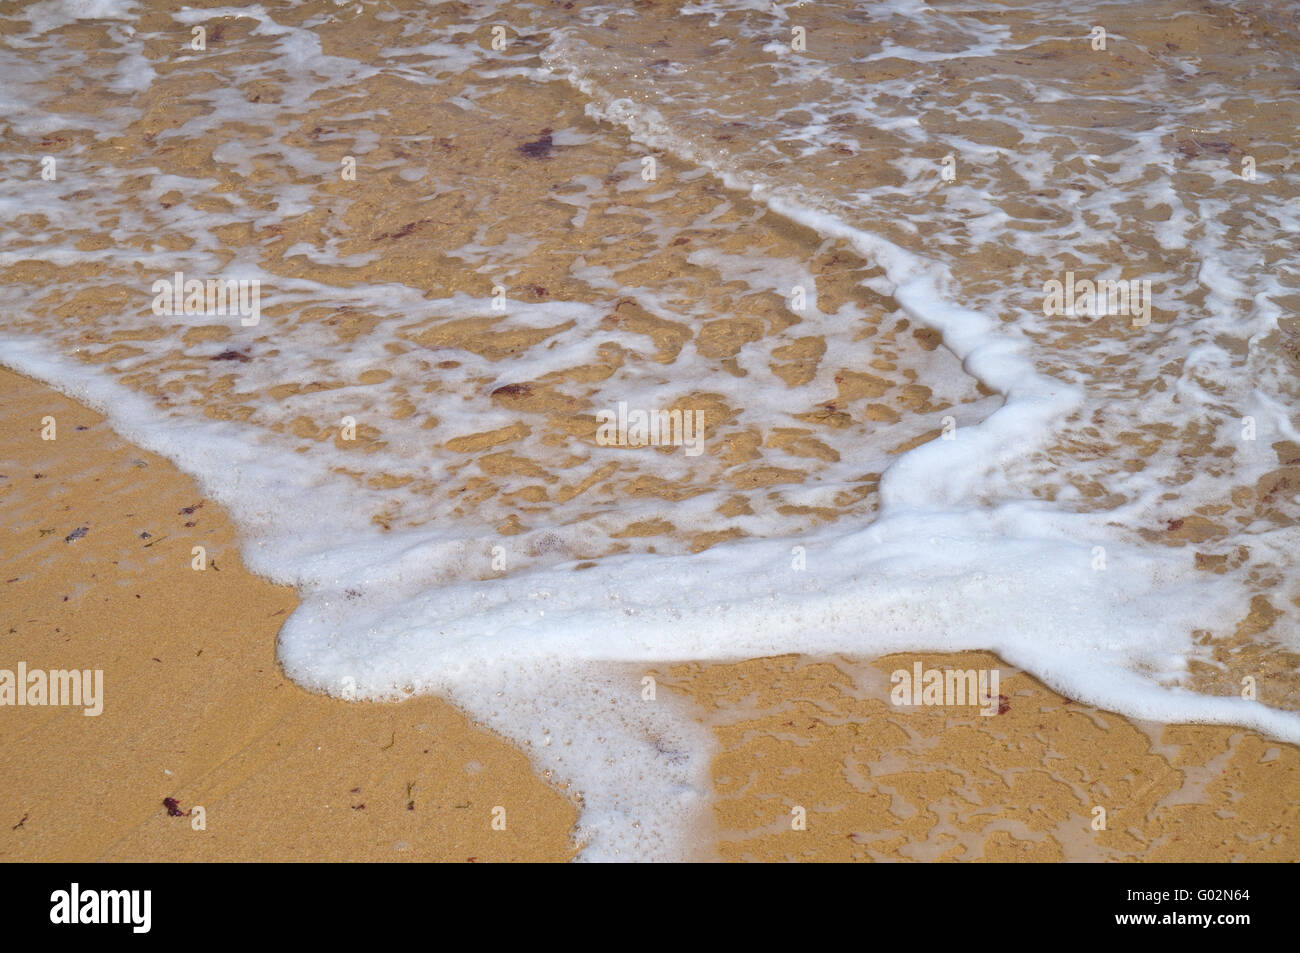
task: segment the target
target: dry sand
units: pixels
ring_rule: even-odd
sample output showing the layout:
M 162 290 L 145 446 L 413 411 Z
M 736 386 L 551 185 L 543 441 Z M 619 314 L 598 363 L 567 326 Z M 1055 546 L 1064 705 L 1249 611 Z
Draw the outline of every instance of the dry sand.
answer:
M 103 668 L 104 714 L 86 718 L 78 708 L 0 708 L 0 860 L 566 860 L 573 855 L 574 798 L 533 773 L 524 755 L 435 697 L 391 705 L 349 703 L 306 693 L 283 678 L 274 658 L 275 633 L 297 601 L 292 590 L 267 583 L 242 568 L 233 528 L 219 508 L 168 462 L 122 441 L 99 415 L 31 380 L 0 370 L 0 516 L 7 542 L 0 560 L 0 668 Z M 866 663 L 792 656 L 730 664 L 666 666 L 656 673 L 663 684 L 698 701 L 719 742 L 713 766 L 717 852 L 724 859 L 1297 860 L 1300 749 L 1225 727 L 1144 725 L 1067 700 L 990 655 L 893 657 Z M 967 710 L 892 708 L 885 699 L 889 672 L 921 659 L 925 667 L 1000 668 L 1003 712 L 991 719 Z M 195 815 L 170 817 L 164 798 L 205 809 L 206 830 L 194 830 Z M 57 421 L 57 440 L 41 440 L 42 417 Z M 191 569 L 192 547 L 207 550 L 207 570 Z M 506 830 L 491 829 L 495 806 L 506 808 Z M 792 829 L 795 807 L 806 810 L 806 830 Z M 1093 830 L 1096 807 L 1106 808 L 1106 830 Z

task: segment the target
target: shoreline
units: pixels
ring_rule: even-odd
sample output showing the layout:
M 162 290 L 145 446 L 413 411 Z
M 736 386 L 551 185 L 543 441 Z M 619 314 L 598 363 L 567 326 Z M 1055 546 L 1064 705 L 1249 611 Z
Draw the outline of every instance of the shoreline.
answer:
M 285 679 L 275 657 L 276 632 L 297 601 L 292 589 L 271 584 L 244 569 L 229 519 L 168 461 L 124 442 L 99 414 L 34 380 L 0 369 L 4 455 L 0 510 L 18 550 L 3 557 L 3 668 L 103 669 L 106 687 L 102 716 L 54 707 L 0 708 L 0 858 L 8 860 L 568 860 L 574 856 L 575 799 L 537 775 L 523 753 L 434 696 L 389 704 L 347 702 L 309 693 Z M 1070 701 L 988 653 L 910 653 L 867 661 L 786 656 L 731 663 L 661 665 L 649 670 L 669 689 L 693 700 L 715 736 L 712 817 L 720 859 L 1300 860 L 1300 811 L 1289 795 L 1300 787 L 1300 749 L 1237 727 L 1145 724 Z M 890 670 L 917 665 L 1000 670 L 998 717 L 938 708 L 892 709 L 884 699 Z M 57 421 L 57 440 L 40 440 L 45 416 Z M 493 807 L 506 807 L 506 830 L 493 830 Z M 205 549 L 205 571 L 192 569 L 193 546 Z M 1107 810 L 1106 830 L 1092 829 L 1098 805 Z M 804 809 L 805 828 L 790 824 L 793 808 Z

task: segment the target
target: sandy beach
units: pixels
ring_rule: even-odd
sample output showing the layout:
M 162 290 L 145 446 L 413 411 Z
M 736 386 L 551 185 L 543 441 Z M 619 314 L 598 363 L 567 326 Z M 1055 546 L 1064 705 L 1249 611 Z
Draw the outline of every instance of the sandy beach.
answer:
M 1300 392 L 1300 276 L 1294 265 L 1298 33 L 1293 19 L 1253 0 L 1088 7 L 714 0 L 606 3 L 271 0 L 255 8 L 103 0 L 92 10 L 57 0 L 1 12 L 0 286 L 0 861 L 1300 861 Z M 59 705 L 75 670 L 103 693 Z
M 104 710 L 95 718 L 70 708 L 5 708 L 0 731 L 0 860 L 333 860 L 562 861 L 572 858 L 576 807 L 570 796 L 533 772 L 525 755 L 435 697 L 394 704 L 351 703 L 307 693 L 284 678 L 275 659 L 275 636 L 296 596 L 245 571 L 228 518 L 170 463 L 122 441 L 94 411 L 19 375 L 0 370 L 1 523 L 9 540 L 2 561 L 3 666 L 104 669 Z M 665 688 L 688 696 L 715 733 L 713 842 L 701 853 L 726 860 L 1273 860 L 1300 860 L 1300 750 L 1245 731 L 1216 726 L 1144 725 L 1069 701 L 989 655 L 906 655 L 860 663 L 791 656 L 733 664 L 665 666 L 651 671 Z M 994 717 L 893 707 L 882 697 L 890 672 L 917 660 L 927 667 L 1001 668 L 1002 713 Z M 207 829 L 193 830 L 194 816 L 170 816 L 167 798 L 183 813 L 202 805 Z M 209 556 L 205 571 L 192 569 L 192 549 L 202 545 Z M 1109 809 L 1106 831 L 1091 829 L 1098 804 Z M 56 440 L 40 439 L 45 416 L 56 418 Z M 492 829 L 492 808 L 506 808 L 506 830 Z M 791 828 L 795 806 L 806 808 L 806 829 Z
M 102 714 L 89 718 L 76 708 L 6 707 L 0 722 L 0 860 L 398 860 L 483 861 L 568 859 L 575 808 L 564 796 L 533 774 L 524 756 L 432 696 L 397 705 L 350 703 L 305 692 L 284 678 L 275 659 L 275 633 L 297 602 L 293 592 L 251 576 L 241 564 L 232 528 L 223 514 L 168 462 L 122 442 L 95 413 L 48 389 L 5 371 L 2 380 L 4 479 L 0 480 L 5 538 L 2 609 L 4 668 L 24 660 L 33 668 L 103 668 L 105 697 Z M 206 809 L 206 831 L 193 830 L 193 817 L 169 816 L 167 797 L 184 813 L 199 804 Z M 57 439 L 41 441 L 41 418 L 57 420 Z M 493 830 L 491 808 L 507 807 L 506 830 Z M 192 569 L 194 546 L 207 548 L 207 569 Z M 86 535 L 65 542 L 80 527 Z

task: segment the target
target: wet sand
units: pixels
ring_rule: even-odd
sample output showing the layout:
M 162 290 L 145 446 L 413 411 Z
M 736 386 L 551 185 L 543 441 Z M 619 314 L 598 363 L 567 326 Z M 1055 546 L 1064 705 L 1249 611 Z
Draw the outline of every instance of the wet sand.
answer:
M 119 438 L 100 415 L 29 379 L 0 370 L 0 519 L 7 542 L 0 560 L 0 668 L 103 668 L 104 713 L 92 718 L 73 708 L 0 708 L 0 860 L 568 860 L 574 855 L 575 796 L 532 772 L 526 756 L 435 697 L 388 705 L 347 702 L 306 693 L 282 677 L 275 659 L 275 633 L 297 602 L 293 591 L 254 577 L 241 566 L 233 526 L 187 475 Z M 653 672 L 664 687 L 693 698 L 718 741 L 713 764 L 715 847 L 704 850 L 727 860 L 1300 860 L 1300 749 L 1241 730 L 1218 726 L 1144 725 L 1067 700 L 988 654 L 894 656 L 868 663 L 789 656 L 730 664 L 664 666 Z M 999 668 L 1000 714 L 890 706 L 889 673 L 920 660 L 925 667 Z M 56 418 L 56 440 L 40 439 L 45 416 Z M 194 546 L 206 547 L 207 568 L 192 569 Z M 492 829 L 494 807 L 505 807 L 505 830 Z M 1097 806 L 1106 810 L 1106 828 L 1094 831 Z M 804 808 L 805 828 L 795 830 L 793 809 Z M 204 808 L 205 831 L 195 827 L 195 806 Z
M 569 799 L 532 773 L 525 757 L 435 697 L 394 705 L 351 703 L 305 692 L 283 678 L 275 658 L 275 633 L 298 602 L 293 591 L 254 577 L 241 564 L 232 527 L 221 511 L 169 462 L 124 443 L 93 411 L 24 378 L 0 370 L 3 458 L 0 500 L 5 539 L 0 618 L 2 668 L 99 668 L 104 670 L 104 712 L 92 718 L 73 708 L 7 707 L 0 709 L 0 860 L 146 860 L 567 860 L 573 853 L 569 836 L 577 811 Z M 174 797 L 182 814 L 199 805 L 205 809 L 206 830 L 193 830 L 196 816 L 170 816 L 163 799 Z M 58 438 L 41 440 L 41 419 L 55 417 Z M 492 830 L 492 808 L 506 807 L 506 830 Z M 194 546 L 206 547 L 207 569 L 192 569 Z M 65 537 L 84 526 L 85 534 L 66 543 Z

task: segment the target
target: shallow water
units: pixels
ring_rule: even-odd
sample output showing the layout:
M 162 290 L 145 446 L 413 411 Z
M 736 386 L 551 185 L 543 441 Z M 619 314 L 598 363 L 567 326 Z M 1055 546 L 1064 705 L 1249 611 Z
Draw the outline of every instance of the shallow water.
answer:
M 1047 4 L 461 3 L 266 4 L 239 8 L 45 0 L 2 19 L 3 361 L 103 407 L 123 433 L 191 470 L 241 523 L 252 568 L 299 587 L 305 601 L 281 632 L 280 659 L 298 682 L 348 698 L 443 692 L 583 790 L 587 857 L 672 855 L 708 789 L 705 733 L 673 702 L 643 703 L 634 663 L 836 651 L 861 657 L 908 649 L 990 649 L 1074 697 L 1137 717 L 1241 724 L 1300 740 L 1295 673 L 1300 446 L 1296 402 L 1298 22 L 1264 4 L 1091 3 L 1064 13 Z M 700 415 L 701 444 L 602 446 L 599 413 L 620 407 Z M 257 281 L 257 312 L 160 314 L 158 288 L 182 278 Z M 1046 284 L 1109 280 L 1135 283 L 1113 308 L 1045 313 Z M 1238 698 L 1243 676 L 1258 680 L 1258 701 Z

